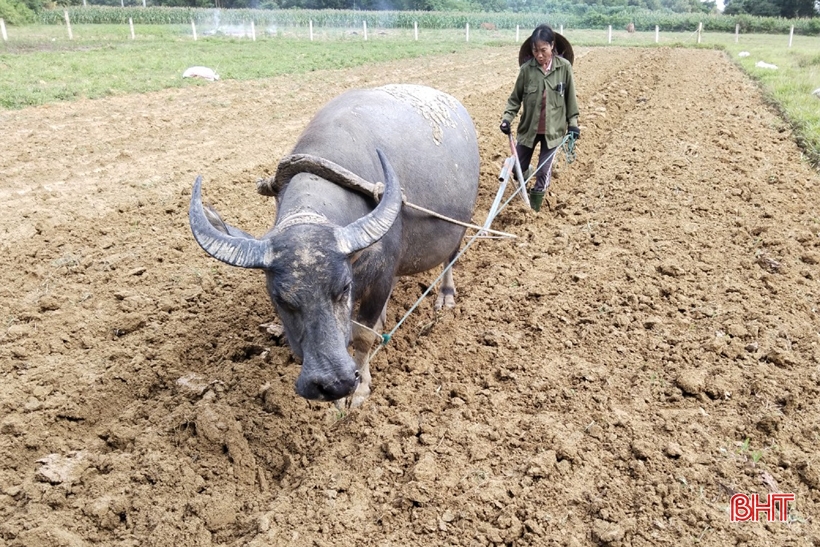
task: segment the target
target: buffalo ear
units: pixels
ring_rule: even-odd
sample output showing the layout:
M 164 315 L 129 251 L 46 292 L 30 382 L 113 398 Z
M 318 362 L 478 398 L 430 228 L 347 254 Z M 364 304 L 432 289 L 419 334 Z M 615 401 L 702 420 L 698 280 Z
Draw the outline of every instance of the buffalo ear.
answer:
M 235 237 L 253 239 L 253 236 L 242 230 L 225 223 L 217 211 L 212 206 L 210 203 L 203 203 L 203 208 L 205 216 L 213 227 L 227 235 Z
M 364 249 L 357 251 L 349 255 L 348 255 L 351 265 L 355 264 L 359 259 L 362 255 L 364 251 Z
M 271 254 L 270 242 L 266 240 L 259 240 L 242 231 L 227 225 L 211 207 L 206 208 L 202 202 L 201 189 L 202 179 L 199 175 L 195 181 L 191 196 L 189 211 L 189 222 L 191 230 L 195 239 L 204 250 L 213 257 L 230 265 L 247 268 L 265 268 L 270 266 L 275 258 Z

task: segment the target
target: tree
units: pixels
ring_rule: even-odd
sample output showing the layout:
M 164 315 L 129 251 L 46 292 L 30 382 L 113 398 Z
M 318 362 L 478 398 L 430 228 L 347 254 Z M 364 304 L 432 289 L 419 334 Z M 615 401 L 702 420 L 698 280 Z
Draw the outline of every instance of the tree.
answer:
M 729 15 L 733 15 L 746 14 L 755 16 L 774 17 L 796 18 L 801 17 L 814 17 L 818 16 L 817 4 L 814 0 L 729 0 L 724 10 L 724 14 Z
M 790 18 L 807 17 L 812 17 L 817 16 L 817 12 L 814 0 L 777 0 L 780 7 L 779 16 Z
M 660 0 L 661 6 L 676 13 L 710 13 L 715 7 L 716 3 L 712 1 L 688 0 Z
M 0 0 L 0 17 L 10 25 L 19 25 L 33 22 L 35 17 L 34 8 L 30 8 L 26 3 L 16 0 Z

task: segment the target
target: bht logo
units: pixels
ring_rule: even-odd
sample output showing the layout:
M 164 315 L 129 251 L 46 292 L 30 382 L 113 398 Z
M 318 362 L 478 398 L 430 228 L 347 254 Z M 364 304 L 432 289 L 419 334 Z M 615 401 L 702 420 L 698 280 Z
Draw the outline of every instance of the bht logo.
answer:
M 773 521 L 777 520 L 783 522 L 787 521 L 788 517 L 788 503 L 796 500 L 796 496 L 792 493 L 772 493 L 768 494 L 765 502 L 761 502 L 757 494 L 747 495 L 738 493 L 732 496 L 730 502 L 730 518 L 732 522 L 758 521 L 759 513 L 765 512 L 767 521 Z

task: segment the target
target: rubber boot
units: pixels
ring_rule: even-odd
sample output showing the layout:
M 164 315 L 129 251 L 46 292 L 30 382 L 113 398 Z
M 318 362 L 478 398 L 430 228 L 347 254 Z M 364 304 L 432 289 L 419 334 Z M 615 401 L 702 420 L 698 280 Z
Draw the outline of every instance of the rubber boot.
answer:
M 536 212 L 540 211 L 545 195 L 546 191 L 540 191 L 530 190 L 529 195 L 529 199 L 531 207 Z

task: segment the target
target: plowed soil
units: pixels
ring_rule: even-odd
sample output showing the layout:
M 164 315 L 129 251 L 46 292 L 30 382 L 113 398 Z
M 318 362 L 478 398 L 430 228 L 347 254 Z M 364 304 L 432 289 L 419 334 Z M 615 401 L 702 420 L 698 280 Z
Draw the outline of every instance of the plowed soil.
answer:
M 373 362 L 373 395 L 362 408 L 342 415 L 330 404 L 309 403 L 293 393 L 299 364 L 258 325 L 274 319 L 260 272 L 232 268 L 207 257 L 189 235 L 187 207 L 195 174 L 204 175 L 206 196 L 230 223 L 259 235 L 273 222 L 274 203 L 255 193 L 255 178 L 270 175 L 315 111 L 344 89 L 400 82 L 432 85 L 461 99 L 476 122 L 482 157 L 481 193 L 474 220 L 482 222 L 498 187 L 496 177 L 509 148 L 497 126 L 516 74 L 516 46 L 252 82 L 233 82 L 0 113 L 0 311 L 0 547 L 279 545 L 750 545 L 820 545 L 820 407 L 818 312 L 820 289 L 820 178 L 803 160 L 787 126 L 764 101 L 758 89 L 721 52 L 677 49 L 578 49 L 575 69 L 583 129 L 575 163 L 559 162 L 548 205 L 537 215 L 513 200 L 493 226 L 519 235 L 517 240 L 483 240 L 469 249 L 457 268 L 458 307 L 437 317 L 428 297 Z M 729 522 L 731 494 L 795 493 L 787 522 Z M 387 325 L 392 328 L 437 274 L 401 280 L 390 306 Z

